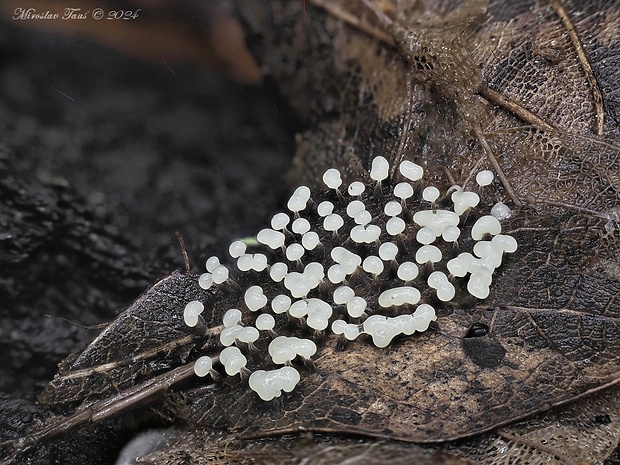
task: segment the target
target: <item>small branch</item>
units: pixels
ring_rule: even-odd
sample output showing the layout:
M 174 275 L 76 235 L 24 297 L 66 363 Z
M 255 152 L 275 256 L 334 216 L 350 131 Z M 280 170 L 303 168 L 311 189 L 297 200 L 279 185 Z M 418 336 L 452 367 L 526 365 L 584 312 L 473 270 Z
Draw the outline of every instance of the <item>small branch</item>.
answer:
M 604 213 L 594 210 L 560 201 L 548 200 L 544 199 L 540 199 L 533 203 L 534 205 L 539 204 L 550 205 L 572 210 L 573 210 L 599 218 L 608 219 Z
M 484 159 L 483 155 L 474 165 L 470 171 L 467 177 L 463 183 L 461 187 L 465 190 L 474 175 L 474 173 L 477 173 L 480 165 Z
M 393 20 L 391 19 L 373 3 L 369 0 L 361 0 L 369 10 L 373 12 L 382 23 L 389 27 L 393 24 Z
M 491 89 L 485 85 L 482 85 L 478 91 L 479 94 L 486 99 L 491 102 L 515 115 L 522 120 L 538 128 L 543 129 L 549 132 L 556 132 L 556 129 L 552 126 L 533 113 L 517 103 L 507 98 L 500 93 Z
M 474 127 L 474 131 L 478 139 L 495 170 L 500 181 L 504 187 L 507 193 L 512 200 L 515 205 L 519 207 L 523 205 L 516 195 L 508 179 L 503 172 L 503 171 L 492 151 L 491 148 L 479 128 Z
M 323 9 L 333 16 L 350 25 L 389 45 L 395 47 L 396 43 L 390 35 L 362 21 L 357 17 L 334 4 L 329 0 L 309 0 L 318 7 Z
M 457 185 L 456 184 L 456 182 L 450 171 L 447 167 L 443 166 L 442 168 L 451 186 Z
M 50 422 L 38 430 L 30 432 L 28 436 L 20 439 L 11 440 L 0 443 L 1 448 L 9 447 L 13 449 L 13 455 L 9 457 L 7 462 L 2 463 L 9 463 L 19 455 L 41 442 L 75 430 L 87 424 L 97 424 L 126 410 L 150 403 L 153 399 L 165 394 L 169 388 L 194 375 L 193 362 L 174 369 L 134 386 L 111 397 L 77 409 L 71 416 L 58 418 L 53 417 Z
M 175 233 L 179 242 L 185 265 L 185 270 L 187 275 L 191 274 L 191 270 L 190 263 L 185 244 L 183 237 L 180 231 L 175 231 Z
M 397 154 L 392 165 L 390 175 L 393 179 L 397 173 L 398 167 L 405 157 L 405 153 L 406 149 L 409 145 L 410 139 L 410 134 L 412 122 L 412 112 L 415 104 L 414 100 L 411 80 L 407 79 L 406 82 L 406 97 L 409 103 L 406 108 L 405 119 L 405 124 L 400 134 L 399 141 L 399 145 L 397 150 Z
M 498 106 L 513 114 L 522 120 L 531 125 L 544 130 L 552 132 L 557 131 L 554 127 L 536 115 L 519 104 L 507 98 L 500 93 L 482 85 L 478 90 L 478 94 Z M 333 4 L 328 0 L 310 0 L 313 4 L 346 23 L 397 49 L 396 41 L 388 34 L 362 21 L 357 17 L 352 14 Z M 361 0 L 382 22 L 389 26 L 394 22 L 386 15 L 368 0 Z
M 563 25 L 567 32 L 572 43 L 591 90 L 594 102 L 596 114 L 595 118 L 596 122 L 596 131 L 597 135 L 603 135 L 604 119 L 604 107 L 602 94 L 599 86 L 588 59 L 586 55 L 576 30 L 566 11 L 559 0 L 550 0 L 551 5 L 559 17 Z

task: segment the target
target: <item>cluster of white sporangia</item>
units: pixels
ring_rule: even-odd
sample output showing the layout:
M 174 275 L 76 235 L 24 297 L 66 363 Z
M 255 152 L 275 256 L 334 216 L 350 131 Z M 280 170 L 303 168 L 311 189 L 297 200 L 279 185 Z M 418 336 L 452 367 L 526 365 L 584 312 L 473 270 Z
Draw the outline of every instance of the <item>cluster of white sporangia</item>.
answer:
M 271 227 L 258 232 L 256 239 L 270 256 L 281 257 L 269 264 L 267 254 L 246 252 L 246 242 L 234 241 L 228 249 L 240 273 L 254 273 L 256 284 L 244 289 L 237 308 L 228 309 L 224 314 L 220 342 L 224 348 L 216 359 L 203 355 L 195 363 L 195 374 L 205 376 L 211 372 L 214 363 L 221 363 L 229 376 L 248 372 L 247 359 L 240 348 L 248 349 L 262 336 L 270 340 L 268 351 L 273 365 L 283 365 L 278 369 L 253 371 L 249 377 L 249 387 L 267 401 L 293 390 L 300 379 L 300 372 L 292 366 L 293 359 L 308 360 L 317 353 L 317 346 L 311 339 L 275 334 L 276 323 L 297 319 L 315 331 L 330 330 L 350 342 L 366 334 L 379 349 L 388 346 L 396 336 L 426 331 L 431 321 L 436 320 L 435 309 L 428 303 L 421 303 L 420 287 L 426 284 L 439 302 L 450 302 L 455 296 L 455 279 L 467 279 L 467 292 L 477 299 L 488 297 L 494 271 L 501 265 L 503 254 L 516 252 L 517 242 L 513 237 L 501 234 L 501 221 L 510 216 L 510 209 L 501 202 L 495 204 L 488 215 L 480 217 L 468 228 L 475 243 L 472 253 L 463 252 L 442 264 L 442 251 L 434 244 L 443 241 L 454 246 L 451 250 L 460 250 L 458 240 L 468 211 L 480 204 L 478 193 L 453 186 L 448 191 L 453 206 L 452 210 L 438 208 L 436 204 L 442 193 L 435 186 L 427 186 L 422 191 L 422 200 L 414 199 L 414 192 L 423 176 L 422 167 L 410 161 L 403 161 L 399 166 L 400 173 L 406 181 L 395 184 L 390 194 L 375 197 L 385 199 L 380 218 L 374 218 L 362 200 L 365 189 L 382 189 L 381 182 L 388 178 L 389 162 L 379 155 L 373 160 L 370 175 L 376 185 L 370 186 L 358 181 L 353 182 L 344 190 L 339 170 L 328 169 L 322 179 L 329 190 L 321 195 L 334 201 L 313 202 L 309 187 L 301 186 L 295 190 L 286 205 L 292 214 L 278 213 L 272 218 Z M 401 285 L 387 289 L 369 300 L 346 283 L 354 274 L 365 273 L 376 282 L 394 271 Z M 204 289 L 225 284 L 234 278 L 216 256 L 206 261 L 207 272 L 200 275 L 199 284 Z M 184 319 L 188 326 L 195 327 L 205 306 L 199 301 L 192 301 L 185 306 Z M 489 185 L 494 179 L 493 172 L 486 170 L 475 176 L 478 187 Z M 329 236 L 338 245 L 320 254 L 312 254 L 316 247 L 324 247 L 320 240 Z M 404 248 L 398 236 L 405 233 L 416 236 L 417 243 Z M 266 296 L 260 284 L 266 280 L 274 281 L 270 287 L 281 291 Z M 390 315 L 403 311 L 396 316 L 381 315 L 381 310 L 389 310 Z M 309 256 L 322 256 L 322 261 L 310 261 Z M 318 298 L 326 295 L 326 287 L 331 299 Z M 314 224 L 302 215 L 313 218 Z

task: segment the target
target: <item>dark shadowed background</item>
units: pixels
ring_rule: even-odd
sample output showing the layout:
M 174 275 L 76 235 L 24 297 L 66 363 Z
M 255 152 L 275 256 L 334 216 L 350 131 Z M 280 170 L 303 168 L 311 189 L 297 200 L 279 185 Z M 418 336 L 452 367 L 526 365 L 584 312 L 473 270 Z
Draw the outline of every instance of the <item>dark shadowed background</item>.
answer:
M 293 153 L 295 122 L 283 101 L 269 86 L 244 86 L 219 75 L 166 60 L 147 63 L 89 42 L 16 27 L 3 22 L 0 26 L 0 390 L 9 395 L 31 400 L 56 371 L 56 364 L 70 352 L 76 352 L 97 333 L 81 327 L 109 321 L 154 280 L 185 265 L 174 231 L 183 233 L 194 270 L 202 267 L 202 261 L 233 239 L 254 232 L 277 206 L 287 189 L 283 179 Z

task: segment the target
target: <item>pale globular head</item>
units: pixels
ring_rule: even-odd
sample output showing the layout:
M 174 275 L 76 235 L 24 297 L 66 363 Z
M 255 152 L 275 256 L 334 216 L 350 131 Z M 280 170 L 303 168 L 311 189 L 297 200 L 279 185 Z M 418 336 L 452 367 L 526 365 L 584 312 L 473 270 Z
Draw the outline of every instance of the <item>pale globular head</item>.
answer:
M 488 198 L 497 195 L 478 188 L 493 183 L 493 172 L 482 171 L 476 177 L 478 194 L 453 185 L 440 200 L 440 189 L 423 181 L 424 169 L 412 161 L 404 160 L 398 166 L 397 181 L 390 178 L 391 170 L 386 157 L 375 157 L 367 177 L 349 180 L 352 172 L 347 170 L 348 189 L 341 192 L 343 181 L 340 171 L 331 168 L 322 175 L 327 190 L 313 193 L 305 186 L 298 187 L 287 201 L 289 212 L 273 215 L 270 228 L 261 229 L 254 240 L 232 241 L 228 247 L 228 261 L 212 256 L 206 262 L 207 272 L 197 277 L 200 291 L 211 300 L 189 302 L 182 312 L 193 339 L 204 332 L 204 341 L 197 341 L 196 349 L 208 352 L 194 362 L 194 372 L 201 377 L 224 372 L 231 377 L 241 373 L 242 383 L 249 378 L 250 389 L 266 402 L 292 391 L 312 365 L 319 371 L 328 358 L 322 357 L 325 344 L 332 348 L 335 334 L 339 346 L 354 351 L 359 344 L 371 344 L 380 350 L 399 340 L 406 344 L 406 350 L 414 350 L 418 341 L 430 342 L 437 335 L 432 331 L 422 335 L 435 320 L 441 331 L 441 318 L 470 303 L 471 298 L 486 299 L 492 292 L 494 278 L 518 250 L 517 238 L 502 232 L 502 221 L 510 216 L 510 209 L 499 201 L 491 209 Z

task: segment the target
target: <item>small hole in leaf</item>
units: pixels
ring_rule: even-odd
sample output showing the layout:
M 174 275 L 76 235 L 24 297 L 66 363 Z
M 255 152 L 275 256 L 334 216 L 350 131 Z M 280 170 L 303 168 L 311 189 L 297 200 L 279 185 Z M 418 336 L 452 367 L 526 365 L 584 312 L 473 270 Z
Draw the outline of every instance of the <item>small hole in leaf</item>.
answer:
M 611 418 L 609 414 L 598 414 L 600 415 L 596 415 L 594 420 L 596 424 L 602 425 L 606 425 L 610 423 L 611 423 Z
M 467 338 L 482 337 L 487 335 L 489 331 L 489 327 L 485 324 L 481 323 L 475 323 L 470 326 L 465 336 L 465 338 Z

